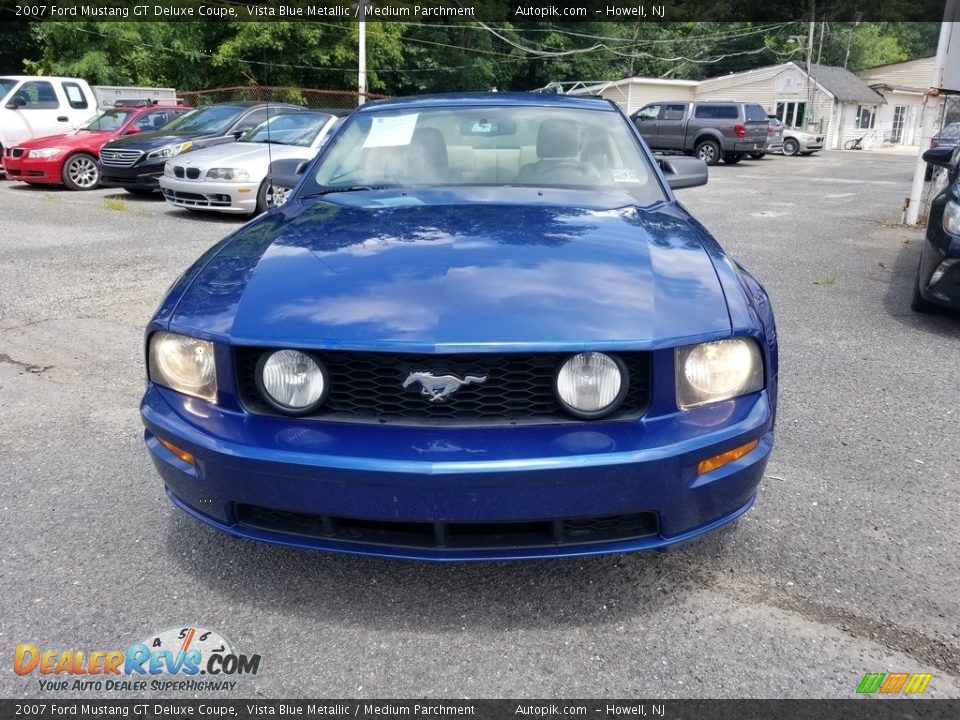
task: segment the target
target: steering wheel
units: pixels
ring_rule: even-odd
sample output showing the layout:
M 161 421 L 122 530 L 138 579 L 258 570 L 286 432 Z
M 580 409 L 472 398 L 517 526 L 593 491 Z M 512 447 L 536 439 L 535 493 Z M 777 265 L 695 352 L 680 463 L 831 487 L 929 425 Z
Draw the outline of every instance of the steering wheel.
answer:
M 524 174 L 526 180 L 558 180 L 557 175 L 564 179 L 568 178 L 578 180 L 600 180 L 600 174 L 593 165 L 576 160 L 560 160 L 532 168 L 528 173 Z

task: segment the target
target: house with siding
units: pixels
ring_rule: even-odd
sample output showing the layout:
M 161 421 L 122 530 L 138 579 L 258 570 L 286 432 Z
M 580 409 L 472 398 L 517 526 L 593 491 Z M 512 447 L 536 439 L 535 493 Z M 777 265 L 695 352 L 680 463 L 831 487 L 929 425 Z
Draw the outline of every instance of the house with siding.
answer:
M 916 146 L 920 144 L 924 99 L 930 85 L 935 65 L 935 57 L 929 57 L 871 68 L 860 73 L 860 78 L 885 98 L 886 104 L 880 108 L 876 120 L 876 129 L 879 136 L 888 138 L 894 143 L 906 146 Z M 942 108 L 942 100 L 936 99 L 928 103 L 926 111 L 935 113 L 938 119 Z
M 872 138 L 878 138 L 876 126 L 880 111 L 887 103 L 886 99 L 863 80 L 845 69 L 831 66 L 811 65 L 808 69 L 805 63 L 793 61 L 782 64 L 698 81 L 629 78 L 614 82 L 593 84 L 574 88 L 568 93 L 597 95 L 614 100 L 630 115 L 647 103 L 665 100 L 729 100 L 757 102 L 788 125 L 824 135 L 825 148 L 841 148 L 848 139 L 865 136 L 865 146 L 870 146 Z

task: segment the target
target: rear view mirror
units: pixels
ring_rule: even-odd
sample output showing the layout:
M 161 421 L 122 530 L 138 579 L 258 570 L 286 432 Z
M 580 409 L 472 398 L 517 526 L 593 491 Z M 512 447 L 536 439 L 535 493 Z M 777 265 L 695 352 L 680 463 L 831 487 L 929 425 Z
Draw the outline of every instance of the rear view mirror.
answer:
M 284 159 L 274 161 L 270 164 L 269 171 L 269 175 L 271 179 L 271 184 L 278 187 L 291 188 L 295 187 L 309 164 L 309 160 L 295 159 Z
M 708 169 L 706 164 L 698 158 L 682 157 L 660 157 L 657 161 L 671 189 L 678 189 L 701 186 L 708 183 Z

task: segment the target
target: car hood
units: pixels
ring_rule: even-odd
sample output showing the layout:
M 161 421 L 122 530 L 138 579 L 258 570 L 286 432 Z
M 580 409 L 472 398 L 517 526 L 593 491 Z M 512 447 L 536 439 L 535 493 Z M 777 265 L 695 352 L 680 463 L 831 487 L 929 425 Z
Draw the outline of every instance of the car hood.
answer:
M 490 203 L 389 206 L 345 206 L 343 195 L 340 200 L 295 202 L 246 225 L 201 269 L 194 268 L 171 319 L 170 329 L 243 344 L 365 349 L 380 348 L 451 349 L 493 344 L 521 348 L 617 347 L 620 343 L 653 348 L 729 334 L 731 326 L 724 295 L 715 270 L 697 231 L 678 207 L 665 204 L 655 211 L 629 207 L 605 210 L 565 207 Z
M 127 149 L 148 151 L 188 141 L 199 142 L 205 140 L 223 137 L 223 133 L 211 133 L 197 134 L 156 131 L 142 132 L 118 138 L 109 143 L 109 149 Z
M 300 146 L 247 142 L 231 142 L 184 154 L 175 160 L 175 164 L 187 167 L 195 167 L 205 170 L 215 167 L 223 167 L 240 168 L 246 170 L 256 177 L 266 176 L 271 160 L 293 158 L 312 159 L 320 149 Z
M 115 137 L 115 133 L 107 131 L 97 132 L 75 130 L 65 133 L 35 138 L 16 143 L 16 147 L 27 149 L 33 149 L 55 147 L 73 148 L 78 147 L 95 147 Z

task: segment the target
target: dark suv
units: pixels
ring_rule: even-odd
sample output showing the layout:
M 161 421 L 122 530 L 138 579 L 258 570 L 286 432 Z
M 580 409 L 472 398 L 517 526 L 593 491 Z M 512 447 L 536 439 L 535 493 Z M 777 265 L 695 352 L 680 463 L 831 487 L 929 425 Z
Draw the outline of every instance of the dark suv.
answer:
M 631 116 L 644 139 L 652 150 L 680 152 L 698 157 L 709 165 L 716 165 L 721 159 L 730 164 L 738 162 L 747 154 L 764 152 L 767 144 L 768 116 L 763 107 L 756 103 L 729 101 L 703 101 L 687 102 L 666 101 L 647 104 Z
M 289 104 L 241 102 L 229 102 L 200 108 L 181 116 L 155 132 L 145 132 L 112 140 L 99 149 L 99 162 L 101 173 L 101 185 L 107 187 L 121 187 L 134 194 L 148 194 L 159 189 L 159 178 L 168 159 L 184 152 L 236 140 L 247 131 L 267 120 L 271 115 L 303 108 Z

